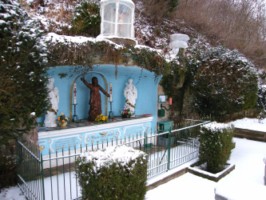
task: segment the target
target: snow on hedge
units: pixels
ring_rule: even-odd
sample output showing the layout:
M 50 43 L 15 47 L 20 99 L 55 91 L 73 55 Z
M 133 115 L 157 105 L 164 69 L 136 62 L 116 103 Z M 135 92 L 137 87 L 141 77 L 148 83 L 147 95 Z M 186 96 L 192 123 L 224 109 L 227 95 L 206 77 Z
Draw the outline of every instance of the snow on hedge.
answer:
M 147 154 L 139 150 L 136 150 L 131 147 L 130 147 L 123 145 L 122 146 L 108 147 L 104 150 L 100 150 L 93 152 L 85 152 L 80 155 L 81 158 L 84 158 L 84 162 L 94 162 L 94 163 L 96 167 L 94 170 L 96 171 L 102 167 L 104 166 L 106 167 L 111 165 L 114 163 L 118 163 L 123 166 L 126 166 L 129 162 Z
M 123 48 L 123 46 L 115 43 L 110 40 L 98 37 L 97 38 L 82 36 L 73 36 L 61 35 L 51 32 L 50 32 L 42 39 L 47 42 L 57 44 L 57 43 L 61 43 L 69 45 L 72 44 L 80 45 L 84 44 L 88 42 L 94 43 L 101 42 L 103 41 L 111 44 L 114 45 L 114 48 L 119 49 L 119 48 Z
M 210 123 L 203 125 L 203 127 L 209 130 L 215 131 L 218 130 L 229 129 L 233 128 L 232 124 L 228 123 L 223 123 L 214 122 Z
M 262 119 L 250 118 L 242 118 L 244 119 L 239 119 L 231 122 L 229 123 L 222 123 L 212 122 L 205 125 L 203 126 L 206 128 L 212 130 L 220 130 L 230 128 L 236 128 L 252 130 L 257 131 L 265 132 L 266 130 L 266 118 Z

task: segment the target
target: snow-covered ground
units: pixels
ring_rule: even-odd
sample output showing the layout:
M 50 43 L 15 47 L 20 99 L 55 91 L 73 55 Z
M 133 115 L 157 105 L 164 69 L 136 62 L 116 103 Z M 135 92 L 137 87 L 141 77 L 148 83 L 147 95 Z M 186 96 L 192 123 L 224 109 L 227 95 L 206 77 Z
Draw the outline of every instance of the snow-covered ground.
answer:
M 147 192 L 146 196 L 146 200 L 159 200 L 163 199 L 172 200 L 190 200 L 194 199 L 207 200 L 215 200 L 215 189 L 218 194 L 229 195 L 235 200 L 266 199 L 266 186 L 264 186 L 264 165 L 263 158 L 266 157 L 266 142 L 260 142 L 244 139 L 234 138 L 236 146 L 231 155 L 229 163 L 235 165 L 235 169 L 228 175 L 216 183 L 189 173 L 187 173 L 160 186 Z M 250 119 L 246 118 L 244 119 L 235 121 L 233 124 L 239 128 L 245 128 L 247 127 L 252 130 L 257 130 L 266 131 L 266 119 L 260 121 L 256 119 Z M 25 200 L 25 197 L 21 193 L 18 187 L 10 187 L 12 188 L 7 188 L 1 191 L 0 196 L 0 200 Z

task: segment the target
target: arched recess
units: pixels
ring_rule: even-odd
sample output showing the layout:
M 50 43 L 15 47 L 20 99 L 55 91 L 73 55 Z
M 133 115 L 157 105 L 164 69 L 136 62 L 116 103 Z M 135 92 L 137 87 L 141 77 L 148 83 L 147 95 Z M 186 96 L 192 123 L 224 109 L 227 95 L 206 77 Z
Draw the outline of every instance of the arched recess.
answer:
M 70 112 L 70 121 L 72 121 L 73 113 L 72 115 L 73 105 L 73 94 L 74 84 L 77 80 L 86 75 L 90 74 L 94 73 L 92 74 L 97 74 L 102 77 L 102 80 L 103 78 L 105 88 L 108 89 L 108 83 L 106 78 L 102 73 L 98 72 L 90 71 L 85 74 L 81 74 L 74 78 L 73 82 L 71 83 L 70 94 L 70 106 L 69 104 Z M 105 107 L 104 111 L 105 113 L 103 114 L 107 115 L 108 111 L 108 98 L 106 95 L 104 99 L 105 103 Z

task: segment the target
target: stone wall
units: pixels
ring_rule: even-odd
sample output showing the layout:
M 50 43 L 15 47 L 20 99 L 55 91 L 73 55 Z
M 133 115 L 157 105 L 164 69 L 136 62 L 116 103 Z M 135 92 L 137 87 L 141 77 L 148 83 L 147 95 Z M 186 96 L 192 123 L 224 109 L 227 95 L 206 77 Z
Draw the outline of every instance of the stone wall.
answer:
M 266 132 L 265 132 L 250 130 L 245 129 L 235 128 L 235 131 L 234 136 L 237 137 L 249 139 L 258 141 L 262 141 L 266 142 Z

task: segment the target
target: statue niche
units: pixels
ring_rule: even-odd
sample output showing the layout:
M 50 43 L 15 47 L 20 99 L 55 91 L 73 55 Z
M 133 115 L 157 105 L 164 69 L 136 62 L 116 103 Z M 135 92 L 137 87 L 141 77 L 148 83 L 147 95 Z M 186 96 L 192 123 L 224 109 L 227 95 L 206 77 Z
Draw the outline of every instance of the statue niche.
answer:
M 110 97 L 110 95 L 98 84 L 98 80 L 97 77 L 93 77 L 92 79 L 92 83 L 88 83 L 84 78 L 81 78 L 81 80 L 90 90 L 90 98 L 89 102 L 90 108 L 88 114 L 88 120 L 91 121 L 95 121 L 96 117 L 102 113 L 101 104 L 101 99 L 100 90 L 105 96 Z
M 124 96 L 126 99 L 126 101 L 124 107 L 125 110 L 129 109 L 132 114 L 136 113 L 135 112 L 136 100 L 138 95 L 137 93 L 137 89 L 133 83 L 133 80 L 131 79 L 129 79 L 124 89 Z
M 54 86 L 54 80 L 53 78 L 49 78 L 48 84 L 47 86 L 49 93 L 49 98 L 51 106 L 49 110 L 47 112 L 45 116 L 45 120 L 44 123 L 45 127 L 55 127 L 57 126 L 56 122 L 57 116 L 56 116 L 58 111 L 59 97 L 59 93 L 58 88 Z

